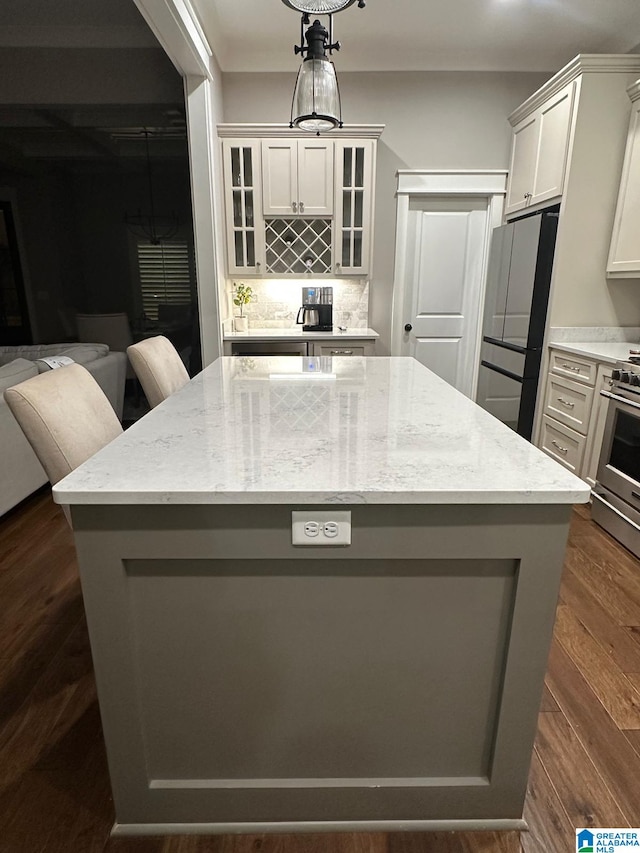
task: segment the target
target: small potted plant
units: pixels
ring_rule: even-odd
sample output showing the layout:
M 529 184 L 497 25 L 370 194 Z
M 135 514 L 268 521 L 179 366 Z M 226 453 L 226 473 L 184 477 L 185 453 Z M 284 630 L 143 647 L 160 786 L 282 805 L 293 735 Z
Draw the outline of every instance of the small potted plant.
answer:
M 244 283 L 234 284 L 233 299 L 233 303 L 240 308 L 240 315 L 233 318 L 234 330 L 237 332 L 248 332 L 248 319 L 243 312 L 244 306 L 251 301 L 253 294 L 252 288 Z

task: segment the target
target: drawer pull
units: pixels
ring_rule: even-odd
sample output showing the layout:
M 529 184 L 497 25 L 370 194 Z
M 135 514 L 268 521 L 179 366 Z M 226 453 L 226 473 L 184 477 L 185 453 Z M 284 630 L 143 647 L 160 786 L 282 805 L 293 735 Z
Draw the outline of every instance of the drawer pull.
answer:
M 572 409 L 575 407 L 575 403 L 568 401 L 561 397 L 557 397 L 557 401 L 568 408 Z
M 346 355 L 350 356 L 353 355 L 353 350 L 341 350 L 337 349 L 339 350 L 331 350 L 330 353 L 332 355 Z
M 563 362 L 562 367 L 568 370 L 575 372 L 580 373 L 581 369 L 582 368 L 574 366 L 564 363 Z
M 568 448 L 564 448 L 554 439 L 553 438 L 551 442 L 559 451 L 560 452 L 564 454 L 568 453 Z

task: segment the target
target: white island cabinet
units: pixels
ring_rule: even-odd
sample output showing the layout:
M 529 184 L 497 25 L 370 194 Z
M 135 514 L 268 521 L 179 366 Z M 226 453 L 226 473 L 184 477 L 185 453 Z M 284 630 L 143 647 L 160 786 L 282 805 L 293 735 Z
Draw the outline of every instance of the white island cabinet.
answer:
M 116 812 L 115 834 L 142 833 L 388 829 L 521 829 L 523 806 L 572 503 L 587 501 L 589 487 L 418 363 L 410 358 L 222 358 L 53 488 L 56 501 L 71 507 Z

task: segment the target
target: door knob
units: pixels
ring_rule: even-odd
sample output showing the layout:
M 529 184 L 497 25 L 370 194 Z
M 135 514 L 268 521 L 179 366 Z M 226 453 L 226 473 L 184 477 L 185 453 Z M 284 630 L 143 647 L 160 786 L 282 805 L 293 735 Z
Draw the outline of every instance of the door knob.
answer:
M 404 328 L 405 332 L 409 332 L 412 331 L 412 324 L 408 323 L 404 325 Z

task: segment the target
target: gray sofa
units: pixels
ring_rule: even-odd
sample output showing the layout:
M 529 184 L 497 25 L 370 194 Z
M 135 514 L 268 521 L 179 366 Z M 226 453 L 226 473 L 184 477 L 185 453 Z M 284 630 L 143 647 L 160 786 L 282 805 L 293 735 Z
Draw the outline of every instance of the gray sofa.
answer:
M 64 355 L 83 365 L 91 373 L 106 395 L 120 420 L 122 416 L 127 360 L 125 352 L 109 352 L 108 346 L 104 344 L 65 343 L 44 345 L 0 347 L 0 516 L 6 512 L 46 482 L 47 478 L 44 471 L 5 402 L 3 395 L 4 390 L 51 368 L 39 359 L 49 356 Z

